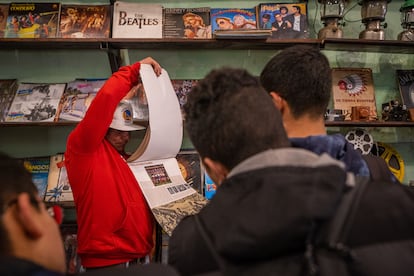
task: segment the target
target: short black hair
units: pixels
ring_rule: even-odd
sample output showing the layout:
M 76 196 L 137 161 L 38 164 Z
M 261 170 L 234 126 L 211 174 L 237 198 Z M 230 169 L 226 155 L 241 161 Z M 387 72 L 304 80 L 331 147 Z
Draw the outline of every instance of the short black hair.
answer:
M 332 75 L 330 66 L 327 57 L 316 47 L 305 45 L 295 45 L 281 51 L 269 60 L 262 71 L 260 77 L 261 83 L 268 93 L 275 92 L 287 102 L 293 115 L 297 118 L 307 114 L 315 118 L 324 115 L 328 106 L 331 97 L 332 85 Z

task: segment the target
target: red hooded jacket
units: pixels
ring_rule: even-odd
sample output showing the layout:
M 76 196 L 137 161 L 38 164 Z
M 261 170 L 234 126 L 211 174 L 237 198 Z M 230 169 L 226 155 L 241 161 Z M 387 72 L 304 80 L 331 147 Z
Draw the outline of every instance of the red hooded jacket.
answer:
M 153 246 L 153 217 L 137 181 L 125 160 L 105 138 L 106 133 L 113 118 L 114 112 L 118 104 L 131 88 L 138 83 L 140 63 L 136 63 L 130 66 L 123 66 L 109 78 L 93 100 L 84 118 L 69 135 L 65 155 L 65 163 L 74 198 L 77 213 L 78 233 L 78 252 L 83 266 L 87 268 L 106 266 L 129 261 L 149 254 Z

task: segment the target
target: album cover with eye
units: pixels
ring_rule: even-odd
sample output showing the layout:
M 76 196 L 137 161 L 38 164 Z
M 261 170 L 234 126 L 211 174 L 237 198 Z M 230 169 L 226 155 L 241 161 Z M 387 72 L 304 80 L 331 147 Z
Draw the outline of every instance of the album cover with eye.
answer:
M 163 38 L 174 38 L 197 39 L 211 39 L 212 37 L 210 19 L 210 7 L 197 7 L 193 8 L 163 8 Z
M 377 114 L 375 94 L 373 79 L 372 69 L 368 68 L 332 68 L 333 98 L 333 103 L 334 109 L 342 110 L 345 115 L 345 120 L 351 120 L 356 117 L 359 120 L 364 120 L 368 121 L 377 120 Z M 361 114 L 351 114 L 357 112 Z

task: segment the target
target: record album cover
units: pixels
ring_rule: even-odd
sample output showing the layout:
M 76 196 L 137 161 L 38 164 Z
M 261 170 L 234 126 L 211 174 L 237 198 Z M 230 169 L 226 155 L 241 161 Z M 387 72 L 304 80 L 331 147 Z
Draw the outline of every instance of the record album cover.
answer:
M 359 110 L 365 110 L 367 113 L 365 120 L 377 120 L 377 113 L 372 71 L 370 68 L 332 68 L 333 96 L 333 104 L 335 109 L 342 110 L 345 115 L 345 120 L 352 120 L 352 108 Z
M 5 35 L 7 25 L 7 21 L 9 8 L 9 4 L 0 4 L 0 38 L 3 38 Z
M 198 39 L 208 39 L 212 38 L 211 32 L 210 17 L 210 7 L 200 7 L 198 8 L 164 8 L 163 15 L 164 13 L 163 34 L 163 38 L 175 38 Z
M 9 9 L 5 37 L 10 38 L 52 38 L 57 37 L 58 24 L 61 6 L 59 2 L 47 3 L 38 2 L 26 3 L 17 3 L 13 2 L 9 4 Z
M 155 4 L 154 4 L 116 1 L 114 5 L 112 31 L 112 38 L 162 38 L 163 28 L 163 6 L 160 4 Z
M 412 70 L 396 70 L 397 82 L 398 87 L 401 95 L 402 102 L 406 107 L 410 114 L 411 121 L 412 120 L 414 120 L 414 69 L 410 69 Z
M 50 122 L 54 121 L 59 102 L 67 84 L 65 83 L 19 83 L 16 93 L 5 120 L 7 122 Z
M 0 122 L 3 122 L 13 101 L 14 97 L 16 93 L 17 85 L 17 79 L 0 79 Z
M 75 4 L 62 4 L 59 25 L 58 37 L 67 38 L 110 38 L 110 29 L 112 12 L 111 5 L 97 5 Z
M 307 2 L 289 3 L 285 3 L 262 3 L 257 6 L 257 15 L 258 27 L 261 29 L 267 29 L 272 31 L 272 38 L 279 39 L 302 39 L 309 38 L 309 27 L 307 9 Z

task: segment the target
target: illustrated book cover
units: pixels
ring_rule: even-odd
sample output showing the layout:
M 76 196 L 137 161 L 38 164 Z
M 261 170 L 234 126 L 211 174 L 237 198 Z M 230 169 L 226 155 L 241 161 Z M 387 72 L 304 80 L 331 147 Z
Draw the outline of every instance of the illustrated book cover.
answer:
M 309 38 L 309 23 L 307 9 L 307 2 L 299 2 L 297 3 L 260 3 L 257 7 L 257 16 L 258 28 L 264 30 L 271 30 L 271 37 L 275 39 L 304 39 Z
M 187 99 L 188 93 L 190 93 L 192 88 L 198 81 L 198 79 L 172 79 L 171 81 L 175 92 L 179 101 L 180 107 L 182 111 L 182 109 L 184 104 L 186 103 Z
M 97 5 L 75 4 L 62 4 L 61 9 L 58 34 L 58 37 L 67 38 L 110 38 L 110 30 L 112 19 L 112 10 L 111 5 Z
M 59 102 L 56 115 L 55 117 L 55 121 L 74 121 L 76 122 L 81 121 L 95 96 L 100 89 L 103 85 L 105 83 L 106 79 L 87 80 L 83 79 L 79 79 L 68 82 L 65 90 Z
M 112 31 L 112 38 L 162 38 L 163 32 L 163 6 L 160 4 L 156 4 L 128 2 L 116 1 L 114 5 Z
M 211 39 L 212 37 L 210 19 L 210 7 L 199 7 L 197 8 L 164 8 L 163 13 L 164 17 L 163 22 L 163 38 L 175 38 L 198 39 Z
M 397 83 L 400 93 L 402 101 L 402 102 L 406 107 L 410 114 L 411 121 L 412 120 L 414 120 L 414 69 L 410 69 L 412 70 L 396 70 L 397 79 Z
M 4 121 L 6 116 L 15 96 L 18 83 L 17 84 L 17 79 L 0 79 L 0 122 Z
M 72 203 L 74 200 L 72 190 L 68 178 L 67 173 L 64 162 L 64 158 L 63 154 L 57 154 L 50 157 L 50 164 L 48 182 L 44 202 L 58 202 L 62 203 L 67 202 Z
M 9 8 L 9 4 L 0 4 L 0 38 L 3 38 L 5 35 L 6 30 L 7 26 L 7 21 Z
M 362 108 L 368 111 L 369 115 L 367 116 L 367 120 L 377 120 L 377 113 L 375 95 L 372 71 L 370 68 L 332 68 L 333 94 L 333 105 L 335 109 L 342 110 L 345 115 L 345 120 L 351 120 L 352 108 Z
M 24 166 L 31 174 L 33 183 L 34 183 L 37 188 L 40 198 L 44 198 L 46 191 L 48 183 L 48 177 L 50 165 L 50 159 L 49 155 L 44 157 L 32 157 L 24 158 L 22 159 Z
M 9 4 L 9 9 L 7 21 L 7 25 L 5 37 L 10 38 L 53 38 L 57 37 L 58 24 L 59 20 L 61 4 L 58 2 L 46 3 L 40 2 L 22 3 L 13 2 Z
M 257 30 L 256 15 L 256 8 L 210 8 L 211 26 L 211 30 L 216 38 L 218 34 L 222 35 L 236 33 L 236 34 L 243 33 L 243 31 L 248 31 Z
M 185 180 L 177 157 L 183 140 L 183 127 L 182 116 L 178 100 L 167 72 L 163 69 L 160 76 L 156 76 L 151 66 L 143 63 L 140 70 L 143 85 L 148 103 L 149 115 L 149 123 L 143 140 L 127 161 L 141 188 L 148 204 L 157 221 L 164 231 L 169 235 L 183 217 L 197 213 L 205 206 L 207 200 Z
M 59 102 L 62 96 L 66 86 L 66 83 L 20 83 L 18 87 L 11 105 L 5 120 L 7 122 L 50 122 L 54 121 Z

